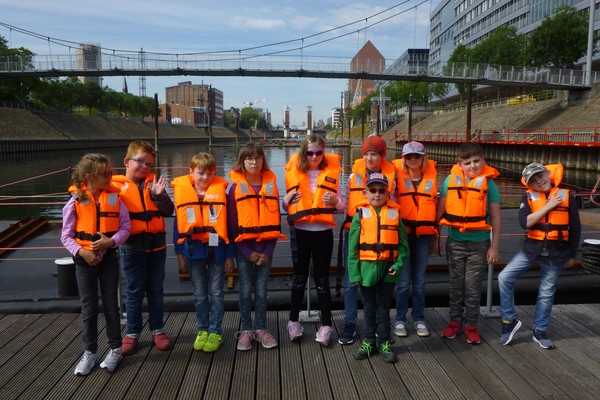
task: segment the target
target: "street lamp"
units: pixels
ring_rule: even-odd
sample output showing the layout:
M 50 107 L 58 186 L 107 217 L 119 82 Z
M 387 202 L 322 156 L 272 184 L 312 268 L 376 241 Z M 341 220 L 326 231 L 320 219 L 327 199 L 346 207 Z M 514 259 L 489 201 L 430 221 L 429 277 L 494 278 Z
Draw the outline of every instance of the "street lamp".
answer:
M 236 118 L 236 146 L 238 145 L 239 131 L 239 126 L 240 112 L 239 108 L 231 107 L 230 109 L 230 113 L 234 114 Z

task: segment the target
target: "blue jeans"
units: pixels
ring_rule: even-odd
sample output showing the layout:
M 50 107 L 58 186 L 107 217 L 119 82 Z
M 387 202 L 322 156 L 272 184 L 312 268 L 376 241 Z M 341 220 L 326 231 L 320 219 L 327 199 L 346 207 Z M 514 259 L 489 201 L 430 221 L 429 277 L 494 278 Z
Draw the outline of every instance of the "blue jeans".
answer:
M 121 348 L 121 329 L 118 302 L 119 270 L 119 259 L 117 251 L 109 250 L 99 265 L 91 267 L 80 257 L 74 257 L 76 268 L 76 276 L 81 302 L 82 335 L 85 350 L 96 353 L 98 349 L 98 286 L 100 289 L 109 345 L 111 349 Z
M 152 331 L 163 329 L 163 284 L 165 276 L 166 248 L 161 250 L 152 252 L 135 251 L 121 247 L 121 255 L 124 273 L 127 279 L 126 296 L 126 307 L 127 319 L 126 334 L 137 334 L 141 333 L 143 326 L 142 307 L 145 295 L 147 298 L 148 312 L 149 316 L 148 321 L 149 329 Z
M 218 334 L 222 334 L 222 323 L 224 315 L 224 263 L 216 264 L 213 251 L 211 252 L 208 259 L 187 259 L 190 269 L 190 279 L 192 283 L 194 296 L 194 302 L 197 320 L 197 330 Z
M 262 330 L 266 329 L 267 298 L 267 284 L 271 268 L 271 260 L 267 265 L 261 266 L 254 265 L 242 254 L 238 252 L 236 260 L 239 276 L 240 287 L 239 292 L 239 302 L 241 325 L 241 330 L 252 330 L 252 318 L 251 314 L 252 308 L 252 294 L 254 291 L 255 325 L 255 330 Z
M 532 261 L 528 259 L 522 251 L 519 251 L 500 273 L 498 276 L 498 281 L 500 292 L 501 318 L 507 320 L 513 320 L 517 318 L 514 302 L 514 285 L 518 278 L 527 270 L 537 263 L 539 264 L 541 273 L 535 312 L 533 328 L 537 330 L 546 331 L 547 329 L 552 310 L 554 294 L 555 294 L 558 280 L 565 261 L 557 263 L 546 257 L 539 257 Z
M 396 298 L 396 321 L 406 321 L 408 306 L 409 294 L 412 287 L 412 317 L 415 322 L 424 320 L 425 296 L 425 277 L 431 245 L 433 239 L 433 235 L 424 235 L 416 238 L 415 243 L 411 242 L 411 252 L 409 257 L 406 261 L 401 272 L 397 283 Z
M 358 285 L 351 283 L 349 279 L 348 260 L 348 242 L 349 230 L 343 230 L 343 259 L 342 264 L 345 270 L 344 297 L 344 310 L 345 308 L 344 321 L 345 325 L 353 324 L 355 325 L 357 321 L 358 286 Z

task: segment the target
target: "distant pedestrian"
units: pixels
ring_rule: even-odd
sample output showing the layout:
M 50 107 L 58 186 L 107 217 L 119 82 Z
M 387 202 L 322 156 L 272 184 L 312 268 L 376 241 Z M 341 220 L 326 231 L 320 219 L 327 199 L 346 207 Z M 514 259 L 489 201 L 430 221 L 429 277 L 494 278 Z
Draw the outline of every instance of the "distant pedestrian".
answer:
M 143 325 L 142 309 L 144 297 L 147 297 L 148 323 L 154 345 L 159 351 L 171 350 L 172 344 L 164 329 L 163 314 L 163 284 L 165 276 L 166 246 L 165 218 L 173 215 L 174 205 L 166 191 L 167 182 L 164 176 L 160 177 L 153 173 L 156 154 L 152 145 L 146 141 L 136 140 L 129 144 L 124 161 L 126 174 L 113 176 L 112 183 L 121 189 L 120 198 L 127 207 L 131 222 L 131 234 L 121 248 L 121 255 L 124 273 L 127 279 L 126 296 L 126 335 L 123 340 L 122 355 L 130 355 L 136 352 Z
M 69 190 L 71 197 L 63 209 L 62 243 L 73 256 L 73 260 L 76 266 L 76 277 L 81 301 L 82 335 L 84 346 L 84 352 L 74 371 L 75 375 L 87 375 L 98 363 L 98 285 L 100 290 L 106 325 L 109 349 L 100 366 L 113 373 L 121 358 L 121 345 L 120 318 L 118 305 L 119 265 L 118 247 L 126 241 L 130 232 L 130 222 L 127 208 L 119 199 L 119 189 L 110 183 L 113 172 L 112 166 L 108 158 L 101 154 L 86 154 L 80 161 L 74 170 Z
M 408 337 L 407 320 L 409 297 L 412 301 L 412 314 L 413 326 L 418 336 L 427 337 L 430 333 L 424 319 L 425 297 L 425 278 L 429 257 L 433 247 L 438 248 L 439 233 L 436 220 L 437 214 L 437 172 L 434 160 L 428 160 L 424 145 L 419 142 L 413 141 L 403 145 L 402 158 L 394 161 L 398 173 L 397 197 L 402 219 L 407 231 L 410 254 L 398 279 L 396 294 L 396 318 L 394 328 L 395 335 L 401 337 Z
M 464 329 L 467 342 L 478 345 L 481 341 L 477 323 L 480 310 L 482 282 L 488 265 L 499 261 L 500 236 L 502 223 L 500 209 L 500 193 L 493 179 L 499 175 L 498 171 L 486 164 L 482 149 L 477 143 L 467 142 L 459 146 L 457 154 L 458 162 L 452 168 L 441 189 L 438 208 L 439 224 L 448 226 L 448 238 L 446 244 L 446 249 L 449 273 L 449 324 L 443 332 L 443 337 L 453 339 Z M 490 229 L 492 237 L 490 241 Z
M 276 348 L 278 343 L 274 336 L 267 330 L 267 285 L 270 274 L 274 249 L 278 239 L 286 239 L 281 233 L 281 220 L 279 204 L 279 193 L 275 175 L 269 168 L 263 149 L 255 143 L 249 143 L 240 149 L 237 160 L 233 166 L 229 176 L 232 181 L 228 195 L 228 228 L 231 242 L 235 242 L 236 252 L 236 260 L 239 278 L 239 305 L 241 325 L 238 335 L 237 349 L 242 351 L 251 350 L 253 338 L 265 348 Z M 253 330 L 252 317 L 252 294 L 254 294 L 255 325 Z
M 393 363 L 397 361 L 397 357 L 392 348 L 391 341 L 391 330 L 389 318 L 391 300 L 398 275 L 406 261 L 409 251 L 406 229 L 403 225 L 398 204 L 390 201 L 389 183 L 387 177 L 380 173 L 373 173 L 368 178 L 364 192 L 366 200 L 357 205 L 357 212 L 353 218 L 349 238 L 349 255 L 348 264 L 350 281 L 360 288 L 364 306 L 364 338 L 360 348 L 354 354 L 354 358 L 358 360 L 366 359 L 376 352 L 380 353 L 386 362 Z
M 392 163 L 386 160 L 387 146 L 384 139 L 376 135 L 367 137 L 364 141 L 362 147 L 362 157 L 355 160 L 352 167 L 352 172 L 348 178 L 347 186 L 347 209 L 339 244 L 342 246 L 341 257 L 338 261 L 339 265 L 345 267 L 344 288 L 344 328 L 337 341 L 343 345 L 352 344 L 356 333 L 358 298 L 358 286 L 350 282 L 348 272 L 348 237 L 351 223 L 357 209 L 357 205 L 365 201 L 365 195 L 366 181 L 372 173 L 383 173 L 391 183 L 390 191 L 394 195 L 396 180 L 396 169 Z
M 190 267 L 190 279 L 193 287 L 197 334 L 193 347 L 196 351 L 212 352 L 217 351 L 222 342 L 222 323 L 224 315 L 224 293 L 225 275 L 233 272 L 235 248 L 229 241 L 227 227 L 227 204 L 226 189 L 229 183 L 223 178 L 215 175 L 217 166 L 215 158 L 211 154 L 200 152 L 193 156 L 190 162 L 189 174 L 177 177 L 171 183 L 174 189 L 176 213 L 174 236 L 174 242 L 178 252 L 184 255 Z
M 288 332 L 291 342 L 298 339 L 304 334 L 299 318 L 300 309 L 304 297 L 311 259 L 313 263 L 313 270 L 322 324 L 316 335 L 316 341 L 325 347 L 329 345 L 332 333 L 331 298 L 329 279 L 333 246 L 333 229 L 336 225 L 332 214 L 344 211 L 345 205 L 339 195 L 339 181 L 341 169 L 339 155 L 325 153 L 325 139 L 316 135 L 309 135 L 303 140 L 298 154 L 293 154 L 286 166 L 286 194 L 282 201 L 283 208 L 288 212 L 288 222 L 290 226 L 290 236 L 294 272 L 291 293 L 291 301 L 288 325 Z
M 514 285 L 521 275 L 535 264 L 539 264 L 541 273 L 533 325 L 533 340 L 545 349 L 553 349 L 556 345 L 548 338 L 546 333 L 552 311 L 553 301 L 561 271 L 574 265 L 581 235 L 581 226 L 577 204 L 573 195 L 569 190 L 559 187 L 563 176 L 563 168 L 562 164 L 544 165 L 537 163 L 531 163 L 523 169 L 522 180 L 528 189 L 522 198 L 519 213 L 519 222 L 523 229 L 527 229 L 527 237 L 523 240 L 522 248 L 499 274 L 498 281 L 500 292 L 502 331 L 500 342 L 504 345 L 508 345 L 522 324 L 517 318 L 514 301 Z

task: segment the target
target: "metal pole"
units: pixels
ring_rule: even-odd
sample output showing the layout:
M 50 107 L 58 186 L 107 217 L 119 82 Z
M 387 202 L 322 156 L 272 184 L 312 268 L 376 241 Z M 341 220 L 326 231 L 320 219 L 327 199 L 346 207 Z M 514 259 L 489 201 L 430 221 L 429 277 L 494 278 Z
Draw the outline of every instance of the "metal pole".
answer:
M 412 142 L 412 94 L 409 94 L 408 103 L 408 142 Z
M 465 138 L 467 142 L 471 140 L 471 118 L 472 96 L 472 84 L 468 84 L 467 98 L 466 113 L 466 134 Z
M 585 82 L 586 86 L 591 86 L 592 66 L 593 45 L 594 37 L 594 29 L 595 7 L 595 0 L 590 0 L 589 13 L 588 35 L 587 52 L 585 72 Z
M 159 141 L 158 143 L 159 135 L 158 113 L 159 109 L 158 100 L 158 95 L 156 92 L 154 95 L 154 142 L 155 140 L 154 146 L 156 155 L 155 160 L 155 165 L 159 165 Z

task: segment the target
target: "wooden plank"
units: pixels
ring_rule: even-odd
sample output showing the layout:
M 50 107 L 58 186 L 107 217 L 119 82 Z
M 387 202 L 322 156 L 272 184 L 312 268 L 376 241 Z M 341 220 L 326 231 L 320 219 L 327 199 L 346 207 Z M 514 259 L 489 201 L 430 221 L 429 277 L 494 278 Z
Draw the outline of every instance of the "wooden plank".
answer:
M 248 351 L 241 351 L 235 350 L 234 368 L 232 372 L 231 386 L 230 391 L 232 399 L 251 399 L 256 398 L 257 372 L 265 365 L 262 362 L 258 364 L 258 351 L 257 342 L 255 342 L 252 349 Z M 235 329 L 234 340 L 232 346 L 237 346 L 237 332 L 239 332 L 239 319 L 237 327 Z
M 74 319 L 74 314 L 69 318 L 56 314 L 41 317 L 37 322 L 36 325 L 44 329 L 35 336 L 34 340 L 28 340 L 23 347 L 15 346 L 15 342 L 10 346 L 18 351 L 10 360 L 10 368 L 7 368 L 0 376 L 0 398 L 7 398 L 8 392 L 15 394 L 25 389 L 29 384 L 37 379 L 38 375 L 47 368 L 47 364 L 57 357 L 59 346 L 50 346 L 53 342 L 65 329 Z M 16 338 L 25 341 L 28 339 L 27 335 Z
M 70 319 L 70 323 L 48 348 L 56 352 L 54 359 L 49 359 L 47 363 L 42 363 L 43 371 L 38 375 L 34 381 L 28 384 L 20 395 L 19 399 L 32 400 L 43 399 L 47 398 L 48 393 L 55 389 L 58 385 L 63 385 L 62 379 L 67 376 L 73 375 L 73 361 L 77 356 L 81 355 L 82 342 L 81 341 L 81 322 L 78 314 L 62 314 L 61 318 Z
M 12 364 L 16 355 L 24 348 L 29 346 L 44 329 L 56 319 L 58 318 L 58 314 L 48 314 L 39 316 L 35 315 L 30 318 L 24 317 L 19 324 L 14 324 L 0 335 L 5 337 L 0 339 L 5 345 L 0 350 L 0 365 L 8 364 L 9 371 L 13 371 Z M 13 335 L 9 336 L 12 331 Z
M 228 399 L 233 371 L 231 364 L 231 360 L 235 360 L 236 353 L 235 338 L 235 332 L 237 332 L 239 324 L 239 314 L 230 312 L 225 314 L 223 322 L 223 341 L 219 350 L 213 353 L 204 353 L 205 360 L 212 362 L 208 376 L 205 393 L 203 397 L 209 399 Z
M 304 370 L 301 355 L 301 343 L 290 342 L 287 327 L 287 323 L 289 319 L 289 311 L 280 311 L 278 314 L 278 320 L 281 321 L 278 327 L 280 341 L 279 346 L 279 351 L 281 363 L 281 388 L 282 398 L 291 400 L 302 399 L 306 399 L 307 395 L 305 387 L 304 374 Z
M 28 314 L 24 315 L 19 315 L 17 319 L 9 318 L 7 322 L 11 323 L 5 327 L 5 329 L 0 332 L 0 350 L 7 346 L 17 337 L 32 326 L 35 327 L 35 322 L 39 320 L 42 316 L 42 314 Z M 9 348 L 5 353 L 3 358 L 0 351 L 0 367 L 6 362 L 6 356 L 11 355 L 14 350 Z
M 256 394 L 255 398 L 262 399 L 281 399 L 281 387 L 280 372 L 281 368 L 278 348 L 268 349 L 263 348 L 259 342 L 256 342 L 258 353 L 258 360 L 256 378 Z M 278 334 L 278 325 L 287 325 L 287 318 L 280 320 L 276 311 L 267 311 L 267 329 L 274 335 L 281 347 L 281 342 L 290 339 L 287 337 L 280 337 Z
M 322 325 L 319 323 L 303 323 L 304 331 L 304 336 L 300 339 L 298 343 L 290 343 L 290 345 L 298 345 L 300 349 L 302 365 L 305 380 L 307 396 L 310 399 L 315 399 L 332 398 L 332 393 L 329 380 L 336 378 L 329 376 L 327 369 L 325 368 L 323 351 L 330 351 L 331 349 L 322 347 L 319 343 L 315 341 L 317 329 Z
M 16 323 L 24 317 L 24 315 L 22 314 L 4 314 L 0 320 L 0 333 L 15 323 Z M 5 343 L 6 342 L 0 342 L 0 347 L 2 347 Z

